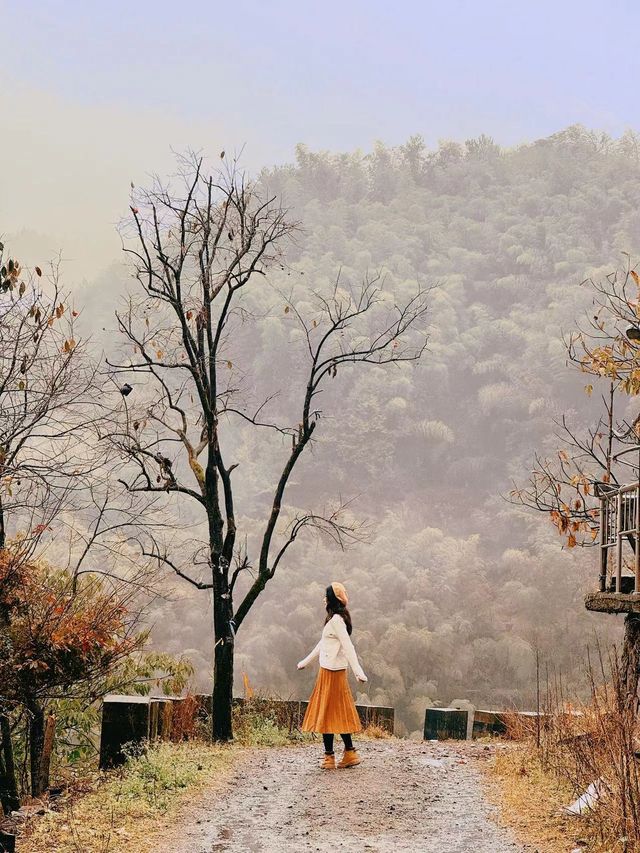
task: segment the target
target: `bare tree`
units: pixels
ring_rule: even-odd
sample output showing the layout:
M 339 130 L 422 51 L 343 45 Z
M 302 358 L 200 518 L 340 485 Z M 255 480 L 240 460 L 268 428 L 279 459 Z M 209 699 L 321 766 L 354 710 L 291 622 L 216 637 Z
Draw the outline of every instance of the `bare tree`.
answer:
M 296 230 L 280 204 L 225 160 L 216 175 L 209 175 L 200 156 L 182 158 L 177 183 L 156 180 L 151 188 L 134 192 L 130 216 L 123 234 L 139 289 L 116 319 L 128 347 L 127 359 L 111 366 L 124 399 L 124 416 L 112 437 L 127 464 L 123 480 L 132 494 L 159 495 L 194 506 L 205 522 L 206 534 L 185 557 L 185 543 L 172 548 L 152 535 L 141 548 L 194 587 L 213 595 L 214 670 L 213 701 L 213 737 L 218 740 L 231 739 L 234 636 L 302 530 L 309 528 L 332 537 L 341 546 L 363 534 L 360 525 L 350 516 L 348 505 L 339 503 L 327 512 L 311 511 L 283 518 L 286 488 L 303 453 L 311 446 L 322 415 L 315 404 L 326 382 L 347 364 L 390 364 L 420 359 L 426 345 L 425 318 L 428 294 L 420 289 L 403 305 L 396 304 L 376 276 L 354 289 L 337 282 L 329 294 L 305 288 L 305 300 L 313 306 L 311 317 L 298 309 L 294 293 L 275 295 L 287 314 L 300 328 L 307 359 L 295 423 L 283 423 L 269 416 L 270 395 L 251 408 L 242 387 L 250 384 L 233 357 L 234 346 L 242 351 L 239 328 L 254 319 L 243 302 L 243 294 L 263 283 L 269 270 L 284 270 L 283 249 Z M 289 445 L 275 483 L 271 504 L 255 556 L 239 543 L 233 479 L 237 464 L 226 459 L 223 439 L 241 428 L 276 431 Z M 238 579 L 248 576 L 251 580 L 239 596 Z M 301 374 L 294 369 L 281 380 L 288 384 Z
M 58 268 L 53 266 L 49 276 L 43 277 L 41 269 L 23 270 L 18 260 L 4 257 L 4 247 L 0 245 L 0 551 L 4 570 L 0 575 L 0 643 L 9 644 L 16 561 L 5 555 L 19 537 L 21 552 L 33 554 L 60 508 L 78 490 L 78 485 L 87 470 L 87 463 L 77 451 L 76 437 L 86 424 L 87 404 L 93 382 L 92 369 L 82 360 L 82 349 L 74 338 L 74 316 L 59 288 Z M 6 683 L 0 691 L 4 760 L 0 765 L 4 810 L 16 805 L 18 795 L 12 766 Z M 2 648 L 3 658 L 11 659 L 10 649 Z
M 48 271 L 24 269 L 16 259 L 4 257 L 4 248 L 0 243 L 0 801 L 6 812 L 16 807 L 19 798 L 14 771 L 9 715 L 22 710 L 28 717 L 32 794 L 39 795 L 47 775 L 40 773 L 45 721 L 43 704 L 53 688 L 69 682 L 56 682 L 52 668 L 47 679 L 36 668 L 38 645 L 34 640 L 32 654 L 15 646 L 13 629 L 28 605 L 39 618 L 28 629 L 63 621 L 88 595 L 83 575 L 91 572 L 102 577 L 103 589 L 119 601 L 130 603 L 142 588 L 147 590 L 148 568 L 137 564 L 129 545 L 131 499 L 109 476 L 109 446 L 98 441 L 97 423 L 106 413 L 95 365 L 88 354 L 87 343 L 75 338 L 76 312 L 60 286 L 59 263 L 52 264 Z M 41 561 L 54 562 L 61 568 L 68 589 L 49 590 L 37 585 L 31 568 Z M 86 679 L 94 677 L 87 666 Z

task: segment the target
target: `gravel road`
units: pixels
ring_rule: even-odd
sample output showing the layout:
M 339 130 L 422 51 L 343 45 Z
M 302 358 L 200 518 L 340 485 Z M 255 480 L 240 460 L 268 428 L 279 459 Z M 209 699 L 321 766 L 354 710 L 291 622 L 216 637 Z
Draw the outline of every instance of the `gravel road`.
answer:
M 275 853 L 311 851 L 357 853 L 370 850 L 379 853 L 523 853 L 524 849 L 492 821 L 492 807 L 484 800 L 477 762 L 489 754 L 483 745 L 420 743 L 393 739 L 358 743 L 363 764 L 347 770 L 321 771 L 318 766 L 322 748 L 309 746 L 247 750 L 221 788 L 204 793 L 188 810 L 165 848 L 180 853 L 212 853 L 217 850 L 232 853 Z

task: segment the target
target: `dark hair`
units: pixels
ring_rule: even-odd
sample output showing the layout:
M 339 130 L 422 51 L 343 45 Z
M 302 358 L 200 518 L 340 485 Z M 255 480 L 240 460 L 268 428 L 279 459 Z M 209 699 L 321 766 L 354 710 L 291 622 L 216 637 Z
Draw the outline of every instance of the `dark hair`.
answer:
M 352 631 L 352 622 L 350 614 L 348 610 L 342 602 L 336 596 L 331 585 L 326 588 L 325 594 L 327 601 L 327 616 L 325 620 L 326 625 L 334 615 L 340 615 L 346 624 L 348 634 L 351 635 Z

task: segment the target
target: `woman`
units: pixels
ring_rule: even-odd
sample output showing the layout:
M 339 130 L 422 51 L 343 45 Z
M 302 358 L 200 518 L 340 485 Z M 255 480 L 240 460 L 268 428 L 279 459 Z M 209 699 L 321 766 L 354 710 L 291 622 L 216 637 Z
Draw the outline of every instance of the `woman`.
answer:
M 358 681 L 363 683 L 368 680 L 359 663 L 350 635 L 352 631 L 351 617 L 347 609 L 348 599 L 345 587 L 340 583 L 333 583 L 326 589 L 325 600 L 327 616 L 320 641 L 310 654 L 297 665 L 299 670 L 304 668 L 319 655 L 320 669 L 302 725 L 302 730 L 322 733 L 325 752 L 322 769 L 335 769 L 336 765 L 333 744 L 335 734 L 340 734 L 345 746 L 344 754 L 337 767 L 341 769 L 355 766 L 360 763 L 360 758 L 353 745 L 351 735 L 362 728 L 347 679 L 347 666 L 351 667 Z

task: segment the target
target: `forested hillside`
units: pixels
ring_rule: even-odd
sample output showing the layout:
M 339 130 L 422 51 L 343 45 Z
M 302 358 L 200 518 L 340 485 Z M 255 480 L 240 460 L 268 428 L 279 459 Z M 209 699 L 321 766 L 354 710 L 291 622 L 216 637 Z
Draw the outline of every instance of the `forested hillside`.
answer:
M 315 643 L 323 622 L 322 591 L 331 580 L 343 580 L 350 591 L 356 644 L 370 679 L 365 693 L 373 703 L 395 705 L 407 731 L 419 729 L 426 704 L 467 697 L 477 705 L 529 705 L 534 701 L 536 645 L 545 665 L 562 671 L 569 683 L 579 684 L 585 647 L 597 630 L 608 640 L 622 627 L 613 617 L 600 619 L 585 612 L 581 598 L 596 576 L 594 553 L 578 549 L 566 554 L 548 522 L 513 507 L 501 497 L 525 475 L 535 448 L 554 453 L 554 418 L 566 410 L 578 426 L 593 417 L 598 405 L 583 394 L 581 377 L 566 365 L 562 337 L 588 309 L 592 296 L 582 280 L 605 275 L 640 249 L 640 140 L 630 132 L 617 141 L 574 127 L 516 150 L 502 150 L 487 137 L 428 150 L 417 136 L 398 148 L 375 147 L 372 153 L 327 154 L 299 147 L 295 164 L 265 171 L 260 181 L 282 199 L 302 226 L 281 272 L 244 305 L 257 322 L 239 325 L 228 367 L 256 403 L 279 390 L 268 411 L 296 423 L 295 392 L 304 378 L 304 347 L 295 321 L 278 289 L 304 311 L 311 289 L 327 290 L 339 275 L 344 287 L 380 270 L 385 288 L 402 299 L 420 284 L 432 287 L 429 349 L 419 364 L 382 368 L 358 364 L 335 379 L 336 393 L 323 395 L 314 453 L 302 463 L 287 495 L 291 510 L 321 508 L 336 497 L 357 498 L 352 511 L 370 522 L 370 540 L 342 553 L 325 541 L 300 538 L 237 637 L 237 676 L 246 671 L 253 686 L 283 695 L 306 697 L 313 675 L 296 673 L 296 663 Z M 242 525 L 257 532 L 264 522 L 275 474 L 289 441 L 267 430 L 259 448 L 239 429 L 226 454 L 240 463 L 235 475 Z M 153 608 L 156 643 L 171 652 L 188 651 L 203 674 L 209 671 L 211 611 L 202 595 L 177 584 L 175 600 Z M 87 296 L 101 315 L 107 307 L 103 281 Z

